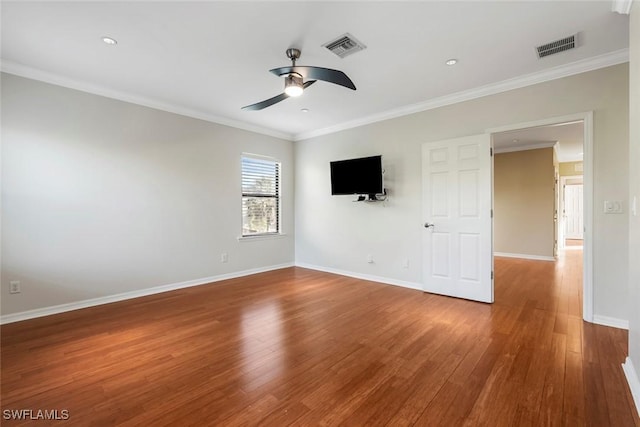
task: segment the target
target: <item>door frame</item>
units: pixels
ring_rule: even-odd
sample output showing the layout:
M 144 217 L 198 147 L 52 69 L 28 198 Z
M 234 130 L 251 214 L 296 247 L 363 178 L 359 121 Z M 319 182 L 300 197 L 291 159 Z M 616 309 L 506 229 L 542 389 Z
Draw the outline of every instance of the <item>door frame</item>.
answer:
M 560 210 L 564 213 L 565 196 L 564 192 L 567 180 L 579 179 L 582 180 L 583 190 L 583 222 L 584 220 L 584 196 L 585 190 L 584 183 L 584 179 L 583 175 L 573 175 L 569 176 L 560 176 L 560 189 L 561 187 L 560 196 Z M 559 222 L 559 227 L 562 227 L 562 235 L 563 239 L 561 248 L 564 250 L 566 237 L 564 231 L 564 214 L 559 217 L 563 219 Z
M 583 198 L 584 208 L 583 215 L 584 219 L 583 262 L 583 319 L 588 322 L 593 323 L 593 216 L 594 212 L 593 197 L 593 111 L 587 111 L 563 116 L 551 117 L 534 121 L 511 124 L 487 129 L 484 131 L 491 134 L 495 133 L 571 122 L 583 121 Z

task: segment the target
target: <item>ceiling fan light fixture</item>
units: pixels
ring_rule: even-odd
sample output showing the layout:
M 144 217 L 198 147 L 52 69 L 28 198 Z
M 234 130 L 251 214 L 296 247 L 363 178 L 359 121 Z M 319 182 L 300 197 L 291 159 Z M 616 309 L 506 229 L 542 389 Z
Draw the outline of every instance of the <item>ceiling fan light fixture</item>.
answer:
M 289 74 L 285 79 L 285 87 L 284 91 L 287 95 L 291 97 L 295 97 L 300 96 L 303 92 L 303 80 L 301 76 L 294 74 Z
M 242 107 L 243 110 L 258 111 L 291 97 L 296 97 L 301 95 L 305 89 L 319 80 L 324 81 L 348 88 L 352 90 L 356 90 L 355 85 L 347 75 L 341 71 L 327 68 L 311 66 L 297 66 L 296 62 L 299 58 L 301 53 L 299 49 L 294 48 L 290 48 L 286 50 L 287 57 L 293 62 L 291 66 L 280 67 L 268 70 L 273 74 L 279 77 L 284 77 L 285 83 L 284 92 L 280 94 L 260 102 Z

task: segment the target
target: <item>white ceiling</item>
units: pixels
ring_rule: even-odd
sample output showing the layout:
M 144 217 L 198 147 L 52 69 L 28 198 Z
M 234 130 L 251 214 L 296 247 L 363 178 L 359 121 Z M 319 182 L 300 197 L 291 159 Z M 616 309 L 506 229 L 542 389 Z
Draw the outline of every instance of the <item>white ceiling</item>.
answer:
M 611 1 L 465 2 L 311 2 L 305 1 L 271 2 L 265 1 L 187 2 L 1 2 L 2 70 L 9 72 L 209 120 L 289 138 L 298 139 L 336 129 L 422 109 L 471 96 L 625 61 L 628 56 L 628 16 L 611 12 Z M 357 91 L 318 81 L 299 98 L 292 98 L 261 111 L 241 111 L 241 107 L 282 93 L 283 81 L 267 70 L 290 64 L 284 53 L 289 46 L 303 49 L 299 64 L 339 69 L 347 73 L 357 86 Z M 321 45 L 347 31 L 367 45 L 367 49 L 341 60 Z M 579 32 L 579 48 L 538 60 L 533 47 Z M 118 40 L 117 46 L 106 46 L 100 38 L 106 35 Z M 457 58 L 460 62 L 452 67 L 444 65 L 448 58 Z
M 529 128 L 492 134 L 493 138 L 494 149 L 497 153 L 501 152 L 516 151 L 528 149 L 533 149 L 552 146 L 557 143 L 557 150 L 558 160 L 562 162 L 579 161 L 583 160 L 583 146 L 584 130 L 582 121 Z

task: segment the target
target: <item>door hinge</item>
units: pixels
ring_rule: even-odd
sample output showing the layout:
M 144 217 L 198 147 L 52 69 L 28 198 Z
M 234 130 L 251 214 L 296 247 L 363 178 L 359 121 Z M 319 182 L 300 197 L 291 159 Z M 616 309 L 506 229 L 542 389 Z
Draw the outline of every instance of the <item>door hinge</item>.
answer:
M 490 156 L 493 156 L 493 149 L 494 148 L 490 147 Z
M 491 274 L 491 278 L 493 281 L 494 277 L 494 273 L 492 270 Z
M 490 217 L 493 218 L 493 209 L 491 209 L 490 212 Z

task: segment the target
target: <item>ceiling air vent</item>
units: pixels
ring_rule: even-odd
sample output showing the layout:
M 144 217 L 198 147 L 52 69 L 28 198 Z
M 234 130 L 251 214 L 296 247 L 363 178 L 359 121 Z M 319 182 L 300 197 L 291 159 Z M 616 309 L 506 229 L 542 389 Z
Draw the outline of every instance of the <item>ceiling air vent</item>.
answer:
M 536 50 L 539 58 L 541 58 L 575 48 L 577 45 L 577 34 L 574 34 L 567 37 L 536 47 Z
M 348 33 L 346 33 L 334 40 L 328 42 L 322 45 L 335 54 L 341 58 L 343 58 L 347 56 L 362 50 L 366 49 L 366 46 Z

